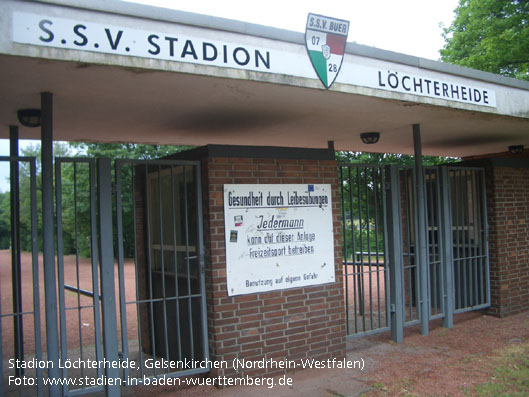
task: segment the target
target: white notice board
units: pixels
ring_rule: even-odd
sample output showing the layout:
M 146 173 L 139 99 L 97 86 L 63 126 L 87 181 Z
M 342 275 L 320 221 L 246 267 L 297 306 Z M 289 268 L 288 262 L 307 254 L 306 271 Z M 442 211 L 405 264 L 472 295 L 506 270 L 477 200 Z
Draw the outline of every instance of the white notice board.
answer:
M 225 234 L 227 282 L 228 295 L 237 295 L 328 283 L 335 281 L 334 266 L 334 246 L 331 193 L 331 184 L 275 184 L 271 185 L 251 184 L 226 184 L 224 190 Z

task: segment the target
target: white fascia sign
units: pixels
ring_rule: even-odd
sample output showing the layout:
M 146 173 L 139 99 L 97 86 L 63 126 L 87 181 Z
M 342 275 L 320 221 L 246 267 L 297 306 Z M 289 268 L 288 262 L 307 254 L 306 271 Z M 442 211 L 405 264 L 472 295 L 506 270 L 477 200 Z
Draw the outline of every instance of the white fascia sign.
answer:
M 478 85 L 473 82 L 465 82 L 460 79 L 456 80 L 433 74 L 420 74 L 407 71 L 394 66 L 383 68 L 376 68 L 371 66 L 357 65 L 349 63 L 342 68 L 342 79 L 346 81 L 354 81 L 359 85 L 382 90 L 414 95 L 476 105 L 491 107 L 497 107 L 495 91 Z
M 288 184 L 266 185 L 226 184 L 224 188 L 224 203 L 227 289 L 230 296 L 329 283 L 335 282 L 334 251 L 334 241 L 332 215 L 331 186 L 327 184 Z
M 74 19 L 20 11 L 14 11 L 12 15 L 12 41 L 16 43 L 88 52 L 145 58 L 262 72 L 317 80 L 318 74 L 311 64 L 311 56 L 301 46 L 269 39 L 243 35 L 239 33 L 219 32 L 206 28 L 149 21 L 152 26 L 160 28 L 151 30 L 94 21 L 88 17 Z M 496 94 L 494 90 L 475 81 L 390 62 L 369 60 L 369 65 L 359 61 L 366 60 L 345 52 L 339 69 L 337 62 L 329 64 L 333 71 L 325 80 L 325 86 L 330 88 L 330 80 L 340 84 L 365 87 L 379 90 L 488 107 L 496 107 Z M 310 34 L 310 43 L 323 42 L 323 37 Z M 320 52 L 325 50 L 331 55 L 334 47 L 324 45 Z M 309 47 L 310 54 L 318 52 Z
M 23 12 L 13 12 L 13 42 L 82 51 L 165 60 L 193 63 L 244 69 L 266 71 L 270 70 L 270 53 L 267 49 L 225 41 L 212 40 L 184 34 L 173 34 L 93 22 L 56 17 L 46 16 Z

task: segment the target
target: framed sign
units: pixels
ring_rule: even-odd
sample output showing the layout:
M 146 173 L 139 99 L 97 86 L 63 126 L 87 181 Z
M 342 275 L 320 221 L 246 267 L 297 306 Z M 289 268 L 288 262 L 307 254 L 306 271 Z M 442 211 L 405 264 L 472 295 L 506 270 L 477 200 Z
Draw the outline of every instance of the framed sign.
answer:
M 224 188 L 224 202 L 227 284 L 228 295 L 237 295 L 290 288 L 334 282 L 334 241 L 332 215 L 331 186 L 327 184 L 286 184 L 264 185 L 226 184 Z

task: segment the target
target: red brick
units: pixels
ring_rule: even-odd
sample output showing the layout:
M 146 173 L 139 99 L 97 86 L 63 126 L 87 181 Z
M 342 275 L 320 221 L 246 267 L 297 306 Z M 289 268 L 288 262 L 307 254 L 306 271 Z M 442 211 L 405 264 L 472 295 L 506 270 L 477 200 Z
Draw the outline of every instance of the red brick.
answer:
M 273 357 L 277 359 L 315 357 L 330 354 L 331 348 L 336 351 L 336 356 L 345 356 L 345 309 L 343 301 L 343 284 L 341 272 L 341 236 L 339 194 L 337 183 L 337 167 L 335 161 L 325 161 L 282 159 L 219 158 L 210 158 L 202 161 L 202 170 L 205 202 L 204 207 L 204 234 L 207 269 L 206 278 L 208 329 L 211 359 L 229 361 L 236 357 L 257 359 Z M 324 285 L 229 297 L 227 293 L 223 193 L 223 186 L 227 183 L 261 183 L 265 184 L 288 183 L 331 183 L 333 195 L 333 230 L 335 234 L 336 281 L 334 286 Z M 284 371 L 251 369 L 243 371 L 239 374 L 265 375 L 285 373 Z M 216 370 L 216 375 L 236 374 L 232 369 Z M 326 344 L 336 343 L 336 346 L 322 347 Z M 318 322 L 309 324 L 310 319 Z

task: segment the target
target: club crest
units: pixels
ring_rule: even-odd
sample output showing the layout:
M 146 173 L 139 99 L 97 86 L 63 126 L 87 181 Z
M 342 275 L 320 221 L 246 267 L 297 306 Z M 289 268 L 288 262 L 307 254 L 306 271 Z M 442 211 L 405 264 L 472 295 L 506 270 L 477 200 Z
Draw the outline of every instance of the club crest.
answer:
M 306 31 L 305 35 L 306 39 L 306 47 L 312 64 L 318 76 L 326 88 L 329 88 L 334 82 L 340 70 L 342 64 L 350 22 L 314 14 L 309 14 L 307 20 Z

